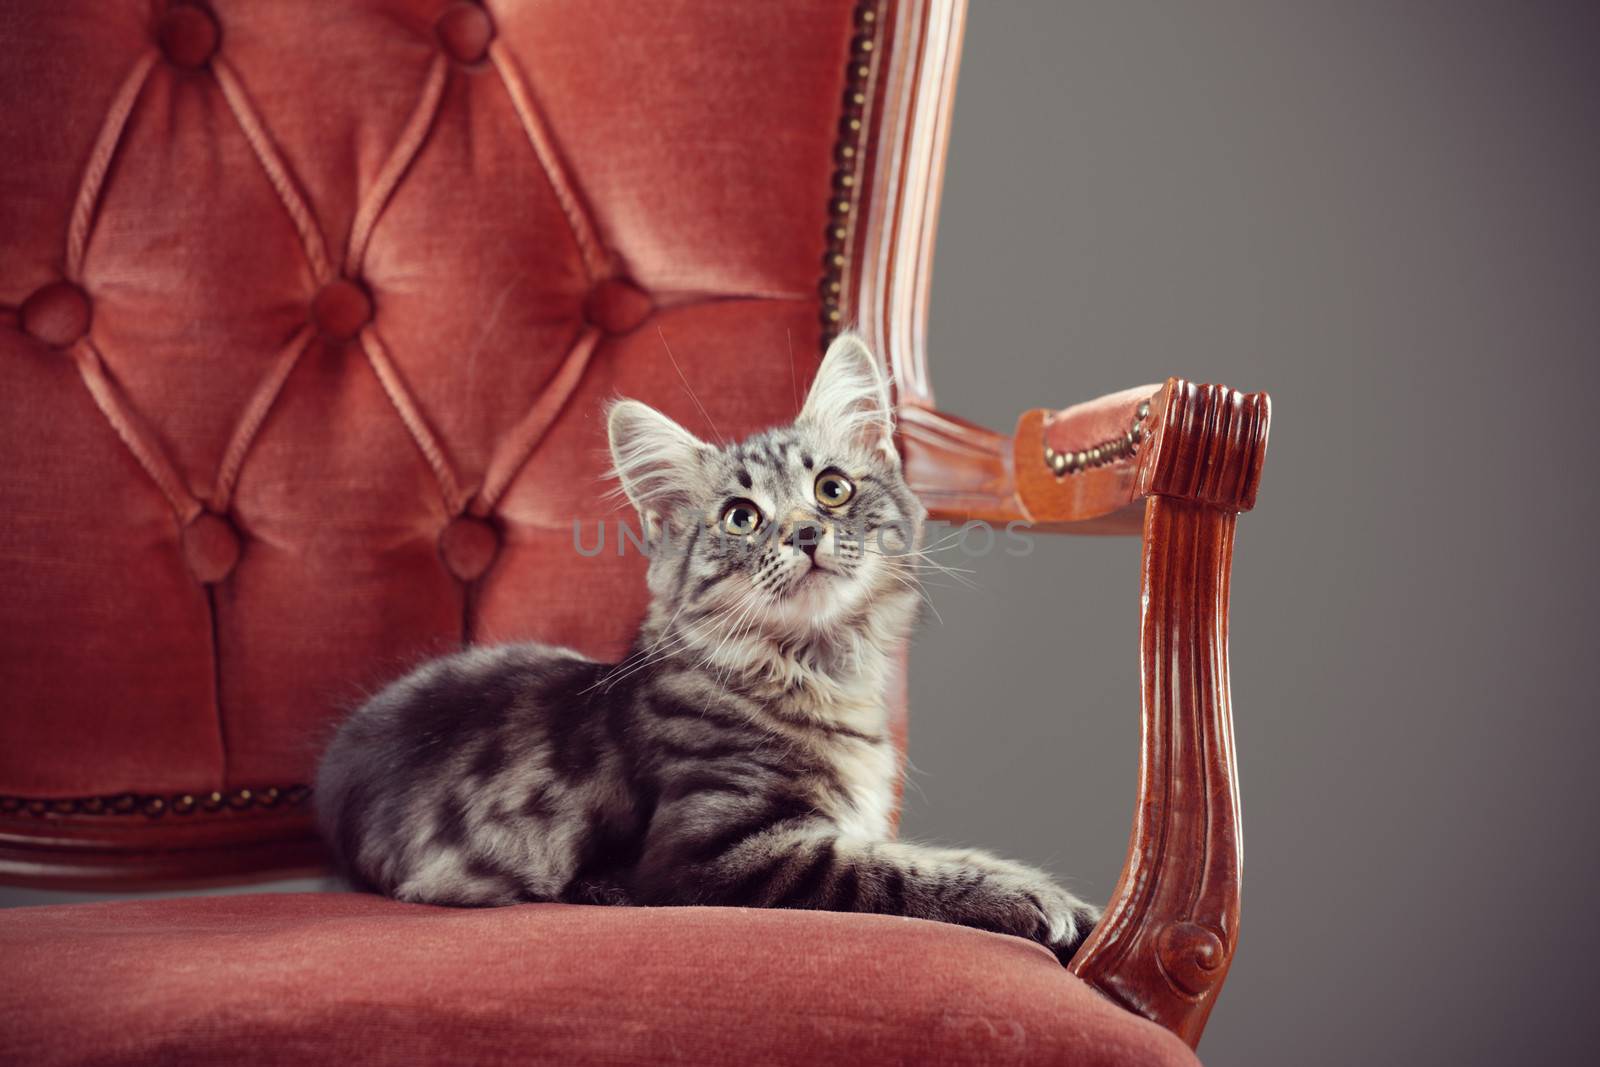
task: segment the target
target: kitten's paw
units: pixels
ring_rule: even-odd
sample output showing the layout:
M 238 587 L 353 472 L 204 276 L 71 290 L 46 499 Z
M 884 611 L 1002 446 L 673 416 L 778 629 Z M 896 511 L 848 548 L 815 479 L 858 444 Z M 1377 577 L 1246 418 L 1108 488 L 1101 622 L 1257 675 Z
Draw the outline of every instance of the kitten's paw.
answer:
M 1063 966 L 1067 965 L 1073 956 L 1088 938 L 1102 917 L 1101 908 L 1065 894 L 1070 901 L 1071 919 L 1066 925 L 1066 933 L 1062 938 L 1047 945 L 1054 953 Z
M 1092 931 L 1101 916 L 1101 909 L 1081 900 L 1052 882 L 1047 881 L 1040 885 L 1035 885 L 1029 893 L 1030 900 L 1041 916 L 1041 930 L 1043 935 L 1033 937 L 1053 952 L 1064 966 Z
M 1033 940 L 1049 948 L 1064 965 L 1088 936 L 1100 918 L 1100 909 L 1076 897 L 1040 872 L 1000 861 L 984 867 L 985 882 L 991 891 L 985 895 L 991 912 L 987 917 L 993 928 Z

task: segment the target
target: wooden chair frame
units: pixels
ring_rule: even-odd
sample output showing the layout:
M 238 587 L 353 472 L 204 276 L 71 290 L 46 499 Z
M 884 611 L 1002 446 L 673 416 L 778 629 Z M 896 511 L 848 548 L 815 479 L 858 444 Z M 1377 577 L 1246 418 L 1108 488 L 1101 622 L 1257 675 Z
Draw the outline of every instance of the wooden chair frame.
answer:
M 926 368 L 924 338 L 934 233 L 965 10 L 965 0 L 910 0 L 885 10 L 865 2 L 857 14 L 872 13 L 887 60 L 873 75 L 865 133 L 872 150 L 850 186 L 861 186 L 859 204 L 839 214 L 854 217 L 837 303 L 823 318 L 854 321 L 890 364 L 896 383 L 901 446 L 909 479 L 937 520 L 1029 523 L 1047 533 L 1142 534 L 1140 650 L 1142 734 L 1139 778 L 1129 852 L 1104 918 L 1069 968 L 1111 999 L 1173 1031 L 1192 1045 L 1197 1044 L 1237 947 L 1242 851 L 1227 655 L 1228 592 L 1236 516 L 1254 505 L 1271 421 L 1269 397 L 1171 378 L 1165 384 L 1057 413 L 1038 408 L 1023 413 L 1009 438 L 936 410 Z M 1118 415 L 1127 432 L 1101 441 L 1108 414 Z

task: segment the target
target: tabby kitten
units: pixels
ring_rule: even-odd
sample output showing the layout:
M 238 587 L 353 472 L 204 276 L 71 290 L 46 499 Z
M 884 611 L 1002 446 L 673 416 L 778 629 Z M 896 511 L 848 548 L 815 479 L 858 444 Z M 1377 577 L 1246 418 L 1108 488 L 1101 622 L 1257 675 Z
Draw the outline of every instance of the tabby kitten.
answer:
M 894 445 L 886 384 L 863 341 L 847 333 L 831 345 L 797 422 L 725 447 L 713 447 L 640 402 L 619 400 L 609 410 L 609 437 L 616 473 L 654 545 L 647 574 L 652 603 L 630 654 L 618 664 L 598 663 L 566 649 L 534 644 L 472 649 L 431 662 L 383 690 L 342 725 L 320 768 L 315 793 L 320 824 L 352 879 L 402 900 L 455 905 L 501 905 L 524 901 L 770 906 L 881 913 L 941 920 L 1034 939 L 1067 959 L 1099 914 L 1036 870 L 977 851 L 918 846 L 889 838 L 897 760 L 885 709 L 892 651 L 909 634 L 918 600 L 913 551 L 926 513 L 906 485 Z

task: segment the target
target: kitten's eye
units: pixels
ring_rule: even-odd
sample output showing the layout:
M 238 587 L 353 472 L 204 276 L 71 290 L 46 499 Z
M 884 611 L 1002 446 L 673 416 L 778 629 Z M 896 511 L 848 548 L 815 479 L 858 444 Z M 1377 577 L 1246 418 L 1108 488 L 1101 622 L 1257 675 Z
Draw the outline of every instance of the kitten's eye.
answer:
M 818 476 L 815 483 L 815 495 L 819 502 L 829 507 L 838 507 L 849 501 L 854 496 L 855 486 L 847 477 L 836 469 L 828 469 Z
M 747 500 L 739 500 L 729 505 L 722 518 L 722 524 L 725 531 L 737 535 L 748 535 L 757 531 L 762 524 L 762 514 L 757 506 Z

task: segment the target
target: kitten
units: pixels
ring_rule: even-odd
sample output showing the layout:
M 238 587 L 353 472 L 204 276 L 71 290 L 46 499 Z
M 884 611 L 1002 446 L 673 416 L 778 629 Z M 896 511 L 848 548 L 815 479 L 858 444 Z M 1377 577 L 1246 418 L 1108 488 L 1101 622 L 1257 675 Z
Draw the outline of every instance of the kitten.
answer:
M 641 403 L 622 399 L 609 408 L 608 428 L 615 471 L 654 545 L 647 574 L 652 603 L 630 655 L 618 664 L 597 663 L 566 649 L 533 644 L 473 649 L 433 661 L 383 690 L 342 725 L 320 768 L 315 791 L 320 825 L 352 879 L 402 900 L 455 905 L 501 905 L 524 901 L 771 906 L 882 913 L 940 920 L 1032 938 L 1067 959 L 1099 915 L 1039 871 L 976 851 L 925 847 L 889 838 L 898 757 L 886 728 L 891 652 L 910 633 L 918 597 L 912 552 L 926 513 L 901 476 L 885 380 L 861 339 L 846 333 L 831 345 L 797 422 L 718 449 Z

